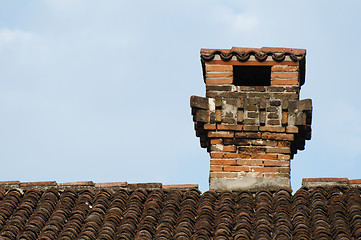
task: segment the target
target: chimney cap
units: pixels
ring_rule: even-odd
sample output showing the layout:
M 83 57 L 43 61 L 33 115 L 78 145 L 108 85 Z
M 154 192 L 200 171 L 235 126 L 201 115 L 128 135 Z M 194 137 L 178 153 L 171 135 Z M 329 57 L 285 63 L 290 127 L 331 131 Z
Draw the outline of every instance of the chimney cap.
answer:
M 289 56 L 292 61 L 297 62 L 302 61 L 305 57 L 306 53 L 305 49 L 286 48 L 276 47 L 249 48 L 237 47 L 233 47 L 230 49 L 208 49 L 202 48 L 200 52 L 202 60 L 206 62 L 213 60 L 216 55 L 219 55 L 223 61 L 227 61 L 231 60 L 234 55 L 237 59 L 237 60 L 242 62 L 247 61 L 251 55 L 254 55 L 257 60 L 262 62 L 266 60 L 268 56 L 271 56 L 274 61 L 279 62 L 284 61 L 286 56 Z
M 304 85 L 305 79 L 305 62 L 306 50 L 304 49 L 273 47 L 252 48 L 234 47 L 230 48 L 232 49 L 210 49 L 202 48 L 200 51 L 200 56 L 202 64 L 203 71 L 203 75 L 205 75 L 205 64 L 228 65 L 247 65 L 250 63 L 246 63 L 250 60 L 253 62 L 252 65 L 264 65 L 271 66 L 280 64 L 283 62 L 290 62 L 299 66 L 299 72 L 300 76 L 299 78 L 300 86 Z

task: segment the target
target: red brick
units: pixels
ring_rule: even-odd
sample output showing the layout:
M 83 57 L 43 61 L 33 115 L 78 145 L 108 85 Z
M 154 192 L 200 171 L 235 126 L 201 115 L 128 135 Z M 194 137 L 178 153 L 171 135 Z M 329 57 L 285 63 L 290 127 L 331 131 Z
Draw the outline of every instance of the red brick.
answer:
M 277 119 L 269 119 L 268 121 L 267 119 L 267 124 L 270 125 L 280 125 L 280 121 Z
M 274 72 L 296 72 L 298 71 L 298 67 L 296 66 L 290 66 L 274 65 L 276 66 L 272 66 L 271 71 Z
M 271 79 L 297 79 L 298 77 L 298 73 L 296 72 L 272 72 L 271 75 Z
M 281 160 L 290 160 L 290 155 L 278 154 L 278 159 Z
M 261 131 L 276 132 L 285 132 L 285 127 L 275 126 L 260 126 L 259 129 Z
M 204 127 L 204 129 L 209 130 L 216 130 L 216 124 L 205 124 Z
M 280 134 L 274 133 L 270 133 L 267 135 L 267 139 L 272 140 L 278 140 L 283 141 L 281 140 L 288 141 L 293 141 L 294 139 L 294 135 L 292 134 Z
M 243 154 L 235 153 L 224 153 L 224 158 L 246 158 L 246 159 L 250 158 L 250 154 L 245 154 L 241 153 Z
M 255 139 L 261 138 L 261 133 L 249 132 L 236 132 L 235 134 L 235 138 L 240 138 Z
M 282 112 L 282 124 L 285 125 L 287 124 L 288 120 L 288 112 Z
M 221 122 L 222 121 L 221 110 L 216 110 L 215 116 L 216 114 L 215 118 L 216 116 L 216 122 Z
M 225 65 L 210 65 L 206 64 L 206 71 L 209 72 L 225 72 L 229 71 L 232 72 L 233 70 L 233 66 Z
M 208 137 L 213 138 L 232 138 L 234 137 L 234 133 L 232 132 L 208 132 Z
M 237 178 L 237 175 L 239 174 L 232 172 L 211 172 L 210 174 L 210 178 Z
M 266 152 L 269 153 L 277 153 L 290 154 L 291 152 L 289 147 L 279 148 L 281 147 L 275 147 L 271 148 L 267 148 Z
M 223 166 L 221 165 L 211 165 L 210 167 L 210 171 L 214 172 L 214 171 L 218 172 L 216 171 L 222 171 L 223 170 Z
M 266 148 L 262 147 L 256 147 L 252 146 L 250 147 L 240 147 L 238 148 L 239 152 L 250 153 L 265 153 Z
M 231 84 L 233 83 L 233 78 L 224 78 L 222 79 L 218 78 L 214 78 L 212 79 L 206 78 L 206 84 L 209 85 L 216 85 Z
M 210 162 L 211 166 L 216 165 L 236 165 L 236 160 L 234 159 L 211 159 Z
M 214 145 L 219 144 L 223 144 L 223 140 L 221 139 L 210 139 L 210 144 Z
M 207 79 L 210 78 L 233 78 L 233 72 L 222 72 L 220 73 L 207 73 L 206 75 Z
M 286 127 L 286 132 L 289 133 L 298 133 L 298 127 L 294 126 L 288 126 L 290 127 Z
M 225 172 L 239 172 L 243 171 L 247 172 L 249 171 L 249 167 L 247 166 L 224 166 L 223 169 Z
M 237 159 L 237 165 L 246 166 L 263 166 L 263 160 L 257 159 Z
M 250 91 L 261 92 L 265 92 L 265 90 L 266 90 L 264 86 L 239 86 L 239 90 L 242 91 Z
M 275 160 L 279 157 L 278 156 L 277 154 L 252 154 L 251 157 L 251 159 L 264 159 Z
M 242 131 L 243 129 L 243 125 L 231 125 L 221 124 L 217 124 L 217 129 L 220 130 L 227 130 Z
M 211 152 L 210 155 L 211 158 L 222 158 L 223 157 L 223 153 L 219 152 Z
M 258 130 L 258 126 L 256 125 L 244 125 L 243 127 L 244 131 L 257 132 Z
M 291 146 L 291 142 L 287 141 L 281 141 L 279 142 L 278 143 L 278 147 L 290 147 Z
M 265 167 L 274 166 L 281 166 L 286 167 L 290 166 L 290 161 L 286 161 L 270 160 L 266 160 L 264 161 L 264 165 Z
M 226 152 L 236 152 L 236 146 L 230 145 L 226 146 L 223 146 L 223 151 Z
M 298 85 L 298 80 L 271 80 L 271 84 L 272 86 L 277 85 Z
M 278 172 L 278 168 L 276 167 L 251 167 L 251 171 L 254 172 Z
M 286 173 L 290 174 L 290 167 L 277 167 L 277 171 L 280 173 Z

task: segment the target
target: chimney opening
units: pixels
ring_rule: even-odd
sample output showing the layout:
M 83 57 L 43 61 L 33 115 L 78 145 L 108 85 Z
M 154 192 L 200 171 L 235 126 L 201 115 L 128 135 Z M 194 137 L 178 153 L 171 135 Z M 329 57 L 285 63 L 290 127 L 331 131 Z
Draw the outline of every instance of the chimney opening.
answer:
M 237 86 L 270 86 L 271 74 L 271 66 L 233 66 L 233 84 Z

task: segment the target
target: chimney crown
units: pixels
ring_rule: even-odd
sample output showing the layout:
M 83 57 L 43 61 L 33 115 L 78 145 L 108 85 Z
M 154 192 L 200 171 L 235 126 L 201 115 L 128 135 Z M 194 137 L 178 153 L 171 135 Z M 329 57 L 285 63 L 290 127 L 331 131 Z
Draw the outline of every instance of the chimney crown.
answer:
M 281 188 L 290 188 L 290 160 L 298 150 L 304 150 L 305 141 L 311 138 L 312 103 L 310 99 L 299 100 L 299 94 L 300 86 L 304 84 L 305 72 L 305 50 L 288 48 L 244 48 L 234 47 L 230 49 L 201 49 L 201 58 L 204 81 L 206 85 L 206 97 L 191 96 L 191 105 L 196 134 L 200 139 L 201 147 L 207 148 L 210 155 L 210 189 L 217 190 L 277 190 Z

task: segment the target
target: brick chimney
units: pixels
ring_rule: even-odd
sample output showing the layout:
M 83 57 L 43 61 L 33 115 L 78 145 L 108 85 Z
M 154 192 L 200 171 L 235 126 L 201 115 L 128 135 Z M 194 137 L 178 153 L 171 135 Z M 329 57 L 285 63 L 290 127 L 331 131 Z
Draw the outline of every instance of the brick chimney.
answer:
M 234 47 L 230 50 L 218 49 L 201 49 L 201 59 L 204 81 L 206 85 L 206 98 L 194 96 L 191 97 L 191 105 L 196 134 L 200 139 L 201 147 L 206 148 L 210 155 L 210 175 L 209 179 L 210 189 L 217 190 L 276 190 L 280 188 L 290 188 L 290 161 L 298 150 L 304 150 L 305 140 L 310 140 L 311 136 L 312 99 L 299 100 L 299 91 L 305 80 L 305 59 L 306 51 L 302 49 L 278 48 L 242 48 Z

